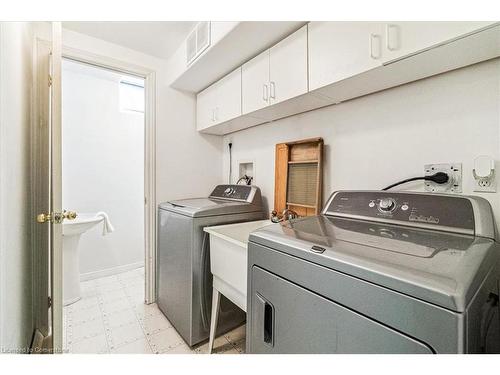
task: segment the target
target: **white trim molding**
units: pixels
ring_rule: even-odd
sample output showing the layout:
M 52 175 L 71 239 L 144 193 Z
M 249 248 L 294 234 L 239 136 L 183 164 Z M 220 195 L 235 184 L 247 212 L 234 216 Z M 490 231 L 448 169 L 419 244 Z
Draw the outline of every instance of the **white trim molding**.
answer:
M 156 71 L 153 69 L 109 57 L 78 49 L 63 46 L 63 57 L 69 59 L 112 70 L 141 77 L 145 79 L 145 144 L 144 167 L 144 222 L 145 258 L 144 262 L 145 270 L 145 300 L 147 304 L 154 303 L 156 299 L 156 186 L 156 99 L 157 95 L 156 82 Z
M 135 269 L 139 268 L 144 267 L 144 262 L 138 262 L 119 266 L 91 272 L 80 274 L 80 281 L 87 281 L 108 276 L 116 275 L 117 274 Z

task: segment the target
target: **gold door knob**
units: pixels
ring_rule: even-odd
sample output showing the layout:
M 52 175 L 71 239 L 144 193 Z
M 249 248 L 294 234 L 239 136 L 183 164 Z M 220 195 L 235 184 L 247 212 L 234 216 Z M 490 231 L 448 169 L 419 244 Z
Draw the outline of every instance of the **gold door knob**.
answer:
M 64 219 L 73 220 L 78 216 L 76 212 L 64 210 L 62 213 L 42 213 L 38 215 L 37 216 L 37 222 L 40 223 L 53 222 L 57 224 L 62 223 Z
M 43 213 L 37 215 L 37 222 L 40 223 L 44 223 L 49 222 L 53 219 L 51 214 Z
M 74 220 L 78 216 L 76 212 L 72 211 L 68 211 L 64 210 L 62 216 L 63 214 L 63 219 Z

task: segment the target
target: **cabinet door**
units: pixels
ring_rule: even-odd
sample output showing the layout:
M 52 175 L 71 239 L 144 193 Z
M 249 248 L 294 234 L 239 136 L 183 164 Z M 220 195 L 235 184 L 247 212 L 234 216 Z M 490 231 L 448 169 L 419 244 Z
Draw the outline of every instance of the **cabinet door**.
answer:
M 309 91 L 313 90 L 350 77 L 366 71 L 381 65 L 382 60 L 383 32 L 383 24 L 375 22 L 325 22 L 309 22 L 308 27 L 309 61 Z
M 197 94 L 196 111 L 196 116 L 197 130 L 201 130 L 213 125 L 215 122 L 216 93 L 217 89 L 217 83 L 216 83 Z
M 242 66 L 242 109 L 243 115 L 265 107 L 269 105 L 269 51 L 268 49 Z
M 308 88 L 307 65 L 307 25 L 306 25 L 277 44 L 270 49 L 270 77 L 269 90 L 270 104 L 278 103 L 285 100 L 307 93 Z
M 252 286 L 251 286 L 247 320 L 247 353 L 252 354 L 307 354 L 339 353 L 350 354 L 389 353 L 396 354 L 400 353 L 431 354 L 431 350 L 427 345 L 351 310 L 271 273 L 254 266 L 251 270 Z M 364 293 L 363 289 L 353 292 Z
M 214 124 L 216 124 L 230 120 L 241 115 L 241 66 L 217 82 L 217 87 L 215 95 L 216 99 L 215 106 L 215 119 Z
M 451 40 L 495 23 L 493 22 L 395 22 L 384 24 L 385 29 L 384 62 L 399 58 Z

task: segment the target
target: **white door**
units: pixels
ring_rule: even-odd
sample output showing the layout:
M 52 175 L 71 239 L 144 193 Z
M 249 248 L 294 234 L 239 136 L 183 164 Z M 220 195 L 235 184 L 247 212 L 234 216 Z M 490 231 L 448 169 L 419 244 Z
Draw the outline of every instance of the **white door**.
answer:
M 201 130 L 214 125 L 215 121 L 216 94 L 217 86 L 217 82 L 204 90 L 197 95 L 196 114 L 197 130 Z
M 66 218 L 74 218 L 74 213 L 63 212 L 61 206 L 62 202 L 61 157 L 62 152 L 61 141 L 61 65 L 62 61 L 61 22 L 53 22 L 52 27 L 52 44 L 48 46 L 38 45 L 37 96 L 39 123 L 36 136 L 37 146 L 35 161 L 37 168 L 35 188 L 35 206 L 38 210 L 36 235 L 41 241 L 37 242 L 39 246 L 37 255 L 37 259 L 43 266 L 36 265 L 38 270 L 37 278 L 40 282 L 41 288 L 36 290 L 37 299 L 36 308 L 41 312 L 37 314 L 37 329 L 49 338 L 45 346 L 59 354 L 63 350 L 62 333 L 62 235 L 62 221 Z
M 277 44 L 270 49 L 270 77 L 269 90 L 270 104 L 274 104 L 303 94 L 307 93 L 308 89 L 307 32 L 307 25 L 306 25 Z
M 394 22 L 385 24 L 385 31 L 384 62 L 400 58 L 440 44 L 488 26 L 495 22 Z
M 268 49 L 242 66 L 242 113 L 247 114 L 265 107 L 269 105 L 269 51 Z
M 353 76 L 382 65 L 383 28 L 383 24 L 375 22 L 322 22 L 309 22 L 308 27 L 309 63 L 309 87 L 310 91 Z
M 215 124 L 221 123 L 232 119 L 241 115 L 241 66 L 223 78 L 217 83 L 217 87 L 215 91 L 216 102 L 215 109 Z

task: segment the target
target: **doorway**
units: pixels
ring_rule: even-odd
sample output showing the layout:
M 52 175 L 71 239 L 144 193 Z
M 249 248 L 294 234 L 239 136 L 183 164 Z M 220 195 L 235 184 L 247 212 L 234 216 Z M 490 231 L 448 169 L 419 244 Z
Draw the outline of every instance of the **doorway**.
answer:
M 126 74 L 120 71 L 70 59 L 63 59 L 62 68 L 62 200 L 64 208 L 78 213 L 77 219 L 63 223 L 63 345 L 67 353 L 107 353 L 138 339 L 140 327 L 137 317 L 145 303 L 145 248 L 146 244 L 145 223 L 145 101 L 145 77 Z

